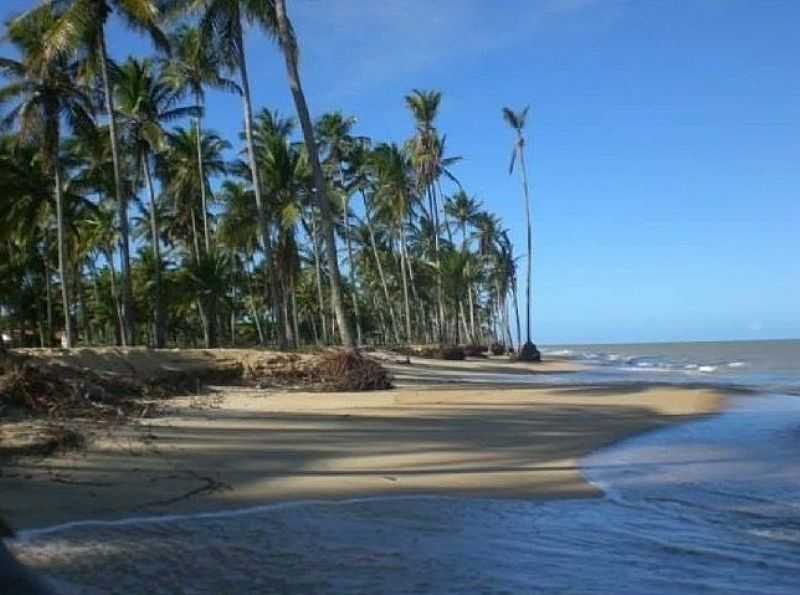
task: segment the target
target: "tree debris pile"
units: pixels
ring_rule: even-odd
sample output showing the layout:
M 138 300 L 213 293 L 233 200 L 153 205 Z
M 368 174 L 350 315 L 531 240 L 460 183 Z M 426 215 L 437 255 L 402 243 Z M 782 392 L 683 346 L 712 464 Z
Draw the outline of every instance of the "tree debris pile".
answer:
M 196 393 L 200 383 L 198 377 L 182 372 L 166 373 L 146 379 L 110 374 L 102 374 L 86 369 L 78 369 L 26 358 L 7 355 L 0 361 L 0 418 L 14 412 L 53 419 L 109 419 L 131 417 L 149 417 L 155 414 L 157 408 L 154 400 L 182 394 Z
M 328 352 L 317 356 L 302 358 L 294 354 L 257 360 L 256 365 L 247 366 L 244 378 L 262 388 L 270 387 L 291 388 L 307 390 L 340 392 L 355 391 L 384 390 L 392 387 L 388 372 L 376 360 L 351 352 Z

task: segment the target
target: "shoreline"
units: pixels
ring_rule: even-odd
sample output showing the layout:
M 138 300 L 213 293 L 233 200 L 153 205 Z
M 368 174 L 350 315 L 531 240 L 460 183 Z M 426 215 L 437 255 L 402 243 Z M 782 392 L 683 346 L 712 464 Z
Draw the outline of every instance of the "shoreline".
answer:
M 97 431 L 87 450 L 39 460 L 27 457 L 5 466 L 0 476 L 0 511 L 22 532 L 73 522 L 137 522 L 136 518 L 206 514 L 242 514 L 246 509 L 293 505 L 311 501 L 337 502 L 364 498 L 437 497 L 547 500 L 558 498 L 593 498 L 604 494 L 581 475 L 580 460 L 588 454 L 642 433 L 721 412 L 725 403 L 724 393 L 708 389 L 646 386 L 618 387 L 589 386 L 513 388 L 503 385 L 471 383 L 467 386 L 435 386 L 431 376 L 453 373 L 478 375 L 505 363 L 494 361 L 445 362 L 422 360 L 427 376 L 419 379 L 420 364 L 387 366 L 399 377 L 397 390 L 362 393 L 311 393 L 225 388 L 222 392 L 170 400 L 171 413 L 138 424 Z M 567 372 L 562 362 L 554 362 L 558 373 Z

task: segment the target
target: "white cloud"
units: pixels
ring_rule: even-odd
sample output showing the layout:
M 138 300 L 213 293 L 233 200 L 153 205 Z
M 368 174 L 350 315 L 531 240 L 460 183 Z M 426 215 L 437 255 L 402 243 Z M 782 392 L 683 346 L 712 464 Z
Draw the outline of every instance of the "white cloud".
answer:
M 328 93 L 341 96 L 352 95 L 405 75 L 425 72 L 461 60 L 474 59 L 477 55 L 509 48 L 559 24 L 596 4 L 598 0 L 558 0 L 513 2 L 506 0 L 386 0 L 369 2 L 365 0 L 328 0 L 298 3 L 293 6 L 293 19 L 301 37 L 303 50 L 311 60 L 333 65 L 326 83 Z

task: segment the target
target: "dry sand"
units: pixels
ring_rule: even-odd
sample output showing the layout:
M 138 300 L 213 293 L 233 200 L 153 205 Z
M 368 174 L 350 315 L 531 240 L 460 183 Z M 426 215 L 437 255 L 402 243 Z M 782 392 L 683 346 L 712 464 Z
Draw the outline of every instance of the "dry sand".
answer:
M 583 480 L 575 461 L 589 452 L 630 435 L 720 410 L 724 396 L 711 391 L 634 386 L 626 389 L 602 387 L 523 389 L 485 383 L 463 384 L 464 375 L 518 372 L 521 366 L 500 361 L 439 362 L 412 359 L 411 365 L 391 364 L 399 384 L 396 390 L 368 393 L 292 393 L 233 388 L 214 394 L 175 399 L 173 413 L 141 424 L 98 429 L 88 451 L 44 459 L 22 458 L 0 468 L 0 512 L 22 529 L 84 519 L 112 519 L 130 516 L 217 510 L 287 500 L 425 494 L 503 498 L 580 498 L 600 495 L 598 490 Z M 556 362 L 526 366 L 522 373 L 562 373 L 575 368 L 571 363 Z M 118 354 L 110 358 L 118 365 L 139 365 Z M 83 354 L 83 362 L 99 356 Z

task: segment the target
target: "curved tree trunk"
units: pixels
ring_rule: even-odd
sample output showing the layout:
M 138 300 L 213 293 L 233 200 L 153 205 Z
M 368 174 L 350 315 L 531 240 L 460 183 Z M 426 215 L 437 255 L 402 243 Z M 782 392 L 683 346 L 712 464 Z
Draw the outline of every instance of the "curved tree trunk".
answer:
M 281 45 L 285 59 L 290 87 L 300 122 L 313 175 L 315 188 L 314 194 L 320 213 L 331 282 L 331 296 L 343 346 L 351 351 L 357 349 L 350 326 L 350 322 L 346 315 L 342 293 L 341 279 L 336 252 L 332 217 L 325 189 L 323 174 L 319 161 L 318 148 L 314 139 L 313 128 L 305 97 L 302 90 L 297 63 L 296 49 L 292 39 L 291 29 L 284 0 L 275 0 L 275 8 Z
M 122 272 L 122 283 L 121 302 L 124 325 L 122 336 L 123 345 L 133 345 L 135 335 L 135 324 L 130 266 L 130 247 L 127 199 L 122 187 L 113 93 L 111 88 L 106 44 L 104 30 L 101 30 L 98 40 L 102 81 L 104 92 L 105 106 L 108 117 L 115 187 L 115 196 L 117 203 L 120 233 L 120 241 Z

